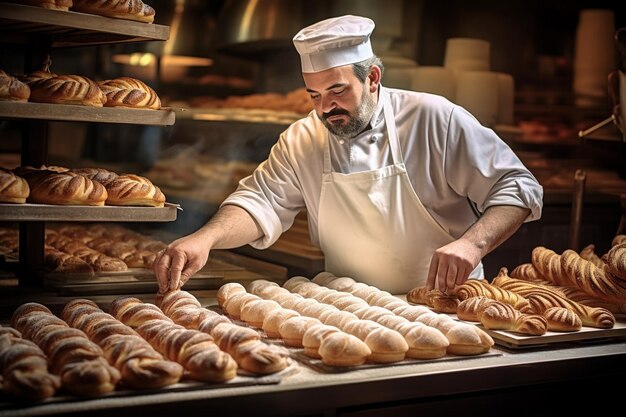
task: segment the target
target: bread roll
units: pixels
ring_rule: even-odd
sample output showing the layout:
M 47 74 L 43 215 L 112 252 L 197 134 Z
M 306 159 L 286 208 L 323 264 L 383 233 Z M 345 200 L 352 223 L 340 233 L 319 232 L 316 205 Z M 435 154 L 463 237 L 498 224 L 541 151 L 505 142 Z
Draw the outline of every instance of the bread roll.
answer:
M 457 317 L 462 320 L 469 321 L 480 322 L 479 313 L 490 304 L 495 301 L 495 300 L 486 296 L 481 295 L 479 296 L 474 296 L 467 298 L 460 302 L 457 311 Z
M 106 102 L 106 97 L 96 82 L 86 77 L 77 75 L 60 75 L 58 76 L 38 80 L 29 84 L 31 90 L 31 94 L 29 100 L 33 102 L 58 104 L 83 105 L 97 107 L 102 107 Z
M 163 207 L 165 202 L 165 197 L 161 190 L 146 178 L 138 175 L 129 174 L 119 176 L 107 184 L 106 188 L 108 195 L 106 202 L 107 205 L 121 206 L 140 206 Z
M 27 102 L 31 93 L 30 87 L 25 83 L 1 70 L 0 71 L 0 101 L 6 100 L 9 101 Z
M 301 315 L 299 313 L 293 310 L 280 307 L 279 309 L 274 309 L 267 314 L 263 320 L 262 327 L 266 334 L 268 338 L 279 338 L 281 337 L 279 329 L 282 324 L 288 319 L 292 317 L 296 317 Z
M 371 357 L 372 352 L 365 342 L 352 335 L 340 332 L 328 333 L 321 339 L 318 352 L 323 364 L 332 366 L 345 367 L 361 365 L 366 362 L 367 358 Z
M 85 177 L 69 172 L 62 172 L 60 173 L 50 173 L 39 177 L 29 182 L 30 189 L 29 202 L 46 204 L 65 205 L 78 205 L 103 206 L 107 198 L 107 191 L 104 186 Z
M 16 175 L 11 171 L 0 167 L 0 203 L 12 203 L 21 204 L 25 203 L 30 193 L 30 188 L 26 180 Z
M 45 246 L 44 251 L 44 267 L 46 271 L 51 272 L 81 273 L 94 274 L 94 269 L 86 261 L 75 256 L 68 254 L 50 246 Z
M 320 320 L 311 317 L 301 316 L 294 316 L 284 321 L 279 330 L 280 335 L 286 345 L 299 348 L 303 347 L 302 341 L 305 333 L 309 327 L 317 324 L 321 324 Z
M 560 307 L 551 307 L 543 312 L 543 316 L 546 318 L 548 330 L 552 331 L 571 332 L 580 330 L 582 327 L 582 320 L 577 314 L 568 308 Z
M 218 303 L 219 307 L 224 308 L 224 304 L 226 300 L 232 295 L 236 293 L 247 293 L 246 288 L 240 283 L 233 282 L 231 283 L 223 284 L 218 290 L 216 296 Z
M 104 107 L 115 107 L 138 108 L 155 109 L 157 110 L 161 108 L 161 102 L 156 92 L 142 81 L 128 77 L 122 77 L 103 81 L 98 83 L 100 87 L 106 95 L 107 99 Z
M 513 292 L 500 288 L 489 283 L 485 280 L 472 279 L 468 279 L 457 288 L 457 295 L 462 300 L 476 296 L 485 296 L 495 300 L 509 304 L 518 310 L 523 311 L 527 310 L 529 307 L 528 301 L 523 297 Z
M 478 314 L 480 321 L 486 329 L 501 330 L 505 330 L 523 334 L 534 335 L 544 335 L 547 331 L 547 321 L 543 316 L 536 314 L 524 314 L 509 304 L 495 300 L 488 304 L 484 309 L 480 310 Z
M 154 22 L 155 13 L 154 9 L 140 0 L 73 0 L 73 5 L 72 10 L 80 12 L 93 14 L 122 19 L 131 20 L 148 23 Z

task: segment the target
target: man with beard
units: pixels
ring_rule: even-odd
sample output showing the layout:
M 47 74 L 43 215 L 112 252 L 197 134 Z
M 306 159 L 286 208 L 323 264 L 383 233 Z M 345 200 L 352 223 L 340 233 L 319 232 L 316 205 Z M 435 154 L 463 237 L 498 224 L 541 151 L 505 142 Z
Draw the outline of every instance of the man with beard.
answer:
M 383 66 L 371 49 L 370 37 L 375 25 L 370 19 L 349 15 L 324 20 L 301 30 L 292 40 L 300 55 L 304 82 L 314 105 L 314 111 L 284 130 L 268 157 L 223 203 L 209 222 L 197 231 L 173 242 L 158 257 L 154 265 L 161 292 L 178 288 L 206 263 L 211 249 L 228 249 L 248 244 L 260 249 L 269 247 L 291 226 L 298 212 L 306 208 L 312 242 L 318 243 L 325 256 L 325 270 L 337 276 L 347 276 L 395 294 L 405 293 L 412 288 L 423 285 L 449 292 L 470 277 L 483 278 L 481 259 L 513 234 L 523 222 L 541 217 L 543 189 L 508 146 L 491 130 L 481 125 L 471 114 L 442 97 L 423 93 L 386 88 L 381 85 Z

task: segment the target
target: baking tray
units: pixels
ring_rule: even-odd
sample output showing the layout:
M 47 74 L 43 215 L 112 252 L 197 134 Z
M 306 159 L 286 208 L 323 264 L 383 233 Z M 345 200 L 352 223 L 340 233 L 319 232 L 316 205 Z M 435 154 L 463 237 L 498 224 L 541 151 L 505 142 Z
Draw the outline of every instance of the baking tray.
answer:
M 73 221 L 124 222 L 158 222 L 175 221 L 177 217 L 177 211 L 182 209 L 178 204 L 166 203 L 164 207 L 105 206 L 57 205 L 24 203 L 26 204 L 0 204 L 0 221 Z
M 495 343 L 508 348 L 515 349 L 543 347 L 559 343 L 576 342 L 586 342 L 591 343 L 626 337 L 626 319 L 619 318 L 612 329 L 602 329 L 587 327 L 583 326 L 580 331 L 572 332 L 557 332 L 549 331 L 543 335 L 539 336 L 532 336 L 501 330 L 493 330 L 485 329 L 482 325 L 472 322 L 466 322 L 476 325 L 484 330 L 494 339 Z

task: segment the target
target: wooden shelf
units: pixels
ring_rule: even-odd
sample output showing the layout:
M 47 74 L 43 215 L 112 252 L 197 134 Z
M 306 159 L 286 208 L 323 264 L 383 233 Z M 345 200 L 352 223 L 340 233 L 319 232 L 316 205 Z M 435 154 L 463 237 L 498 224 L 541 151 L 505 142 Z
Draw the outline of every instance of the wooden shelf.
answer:
M 0 204 L 0 221 L 87 221 L 110 222 L 163 222 L 176 220 L 177 216 L 178 205 L 166 203 L 165 207 L 161 208 L 153 207 L 92 206 L 62 205 L 30 204 Z
M 175 112 L 170 109 L 159 110 L 88 106 L 21 102 L 0 101 L 0 118 L 11 119 L 30 119 L 60 121 L 94 122 L 103 123 L 117 123 L 143 125 L 159 125 L 166 126 L 173 125 L 175 121 Z
M 0 42 L 23 44 L 33 43 L 34 39 L 48 38 L 51 47 L 66 47 L 96 45 L 116 43 L 150 41 L 150 40 L 163 41 L 168 40 L 170 30 L 169 26 L 160 25 L 106 17 L 69 11 L 61 11 L 10 3 L 0 3 Z

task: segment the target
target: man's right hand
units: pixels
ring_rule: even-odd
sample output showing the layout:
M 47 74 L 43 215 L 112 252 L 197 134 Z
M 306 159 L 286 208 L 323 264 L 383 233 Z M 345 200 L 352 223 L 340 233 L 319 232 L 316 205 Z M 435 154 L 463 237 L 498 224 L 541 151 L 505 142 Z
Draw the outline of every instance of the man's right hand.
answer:
M 178 239 L 173 242 L 165 249 L 158 253 L 153 264 L 152 268 L 156 276 L 160 293 L 165 293 L 172 290 L 180 289 L 190 278 L 194 274 L 202 268 L 207 263 L 209 256 L 210 248 L 204 240 L 197 234 L 192 234 Z

